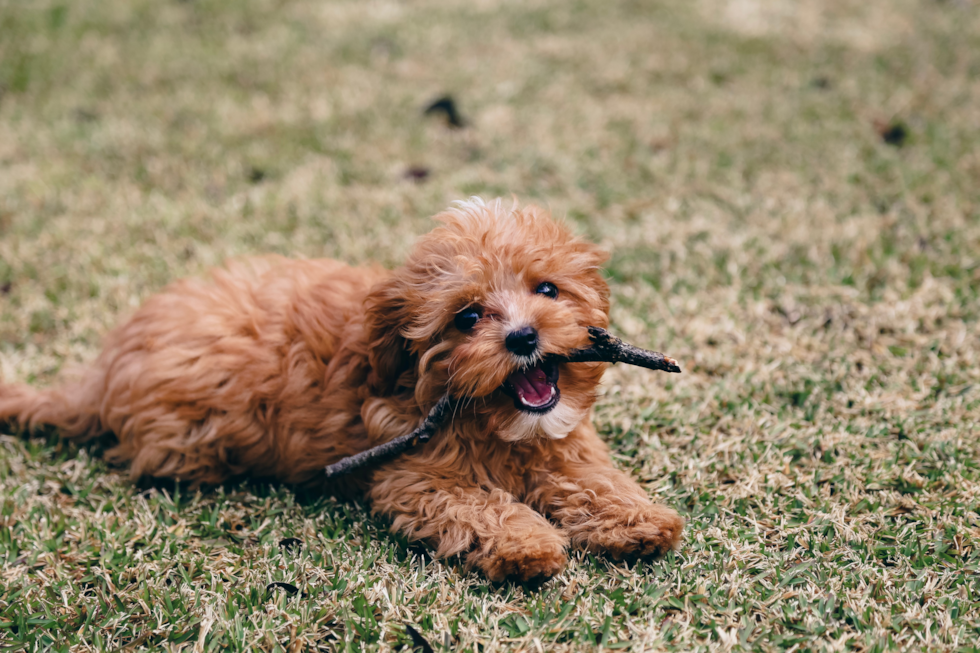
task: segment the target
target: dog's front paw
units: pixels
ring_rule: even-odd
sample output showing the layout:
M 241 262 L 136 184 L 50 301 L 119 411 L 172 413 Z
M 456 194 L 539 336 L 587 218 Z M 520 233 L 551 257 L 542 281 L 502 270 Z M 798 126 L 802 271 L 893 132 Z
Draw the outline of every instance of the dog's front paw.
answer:
M 566 548 L 567 540 L 557 532 L 536 531 L 522 536 L 509 536 L 495 540 L 485 551 L 472 555 L 470 561 L 481 569 L 488 579 L 494 582 L 501 582 L 509 579 L 523 582 L 546 580 L 560 572 L 565 566 L 567 562 Z
M 685 520 L 674 510 L 658 505 L 651 505 L 638 509 L 632 508 L 606 514 L 598 518 L 585 538 L 586 548 L 595 553 L 605 553 L 617 560 L 642 556 L 661 555 L 676 548 L 680 542 Z

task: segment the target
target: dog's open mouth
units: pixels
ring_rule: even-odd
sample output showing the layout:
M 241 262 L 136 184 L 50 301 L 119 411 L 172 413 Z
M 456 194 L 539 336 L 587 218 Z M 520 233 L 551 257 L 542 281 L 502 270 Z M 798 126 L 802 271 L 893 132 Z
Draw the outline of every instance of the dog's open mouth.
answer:
M 533 413 L 542 413 L 547 412 L 556 406 L 560 398 L 560 393 L 557 383 L 559 375 L 557 362 L 546 360 L 534 366 L 513 372 L 504 383 L 502 387 L 505 392 L 514 398 L 516 408 L 521 411 Z

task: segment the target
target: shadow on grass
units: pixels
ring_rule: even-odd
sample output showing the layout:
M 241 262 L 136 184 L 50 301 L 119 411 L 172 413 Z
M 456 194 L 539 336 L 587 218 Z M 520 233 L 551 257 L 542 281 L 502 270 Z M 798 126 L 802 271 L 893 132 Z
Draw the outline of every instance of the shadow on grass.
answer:
M 390 521 L 371 512 L 357 492 L 325 480 L 301 486 L 286 484 L 271 478 L 258 478 L 241 475 L 219 484 L 199 484 L 168 478 L 144 477 L 120 483 L 120 492 L 145 498 L 153 503 L 160 501 L 176 515 L 186 516 L 201 510 L 222 511 L 226 508 L 244 512 L 240 520 L 232 519 L 206 525 L 206 514 L 190 520 L 199 522 L 209 534 L 201 536 L 239 548 L 248 548 L 257 544 L 260 539 L 247 524 L 251 520 L 260 523 L 282 511 L 279 505 L 269 512 L 269 499 L 297 506 L 305 517 L 330 516 L 318 526 L 328 539 L 342 539 L 359 548 L 361 540 L 373 540 L 382 546 L 382 556 L 388 556 L 403 564 L 416 556 L 424 566 L 436 561 L 429 547 L 390 530 Z M 83 450 L 91 460 L 92 476 L 100 476 L 112 470 L 126 475 L 127 467 L 106 462 L 103 455 L 116 444 L 115 436 L 107 435 L 82 443 L 63 440 L 54 429 L 39 429 L 29 435 L 12 433 L 8 430 L 0 435 L 11 434 L 21 443 L 26 457 L 49 465 L 75 460 Z M 506 593 L 519 588 L 531 594 L 538 594 L 548 588 L 550 579 L 537 578 L 524 582 L 509 580 L 497 583 L 487 582 L 486 589 L 493 593 Z M 618 562 L 586 553 L 588 564 L 596 570 L 605 569 L 611 564 L 623 565 L 632 570 L 642 569 L 644 564 L 658 559 L 649 557 L 634 557 Z M 308 545 L 298 533 L 288 533 L 289 526 L 274 542 L 282 552 L 298 552 Z M 482 578 L 477 570 L 467 569 L 464 554 L 439 560 L 440 565 L 464 575 Z M 73 485 L 69 483 L 61 491 L 74 495 Z
M 390 521 L 375 515 L 365 506 L 362 495 L 348 482 L 314 481 L 307 485 L 290 485 L 271 478 L 239 475 L 219 484 L 201 484 L 169 478 L 143 476 L 128 483 L 133 494 L 150 498 L 155 492 L 167 496 L 178 512 L 188 506 L 187 497 L 200 495 L 206 502 L 248 505 L 273 498 L 286 498 L 300 508 L 305 516 L 329 513 L 332 524 L 330 531 L 333 537 L 354 537 L 367 531 L 371 538 L 381 540 L 393 549 L 400 562 L 417 555 L 426 563 L 434 560 L 428 548 L 423 543 L 410 541 L 402 535 L 390 532 Z M 62 439 L 54 428 L 40 428 L 28 433 L 0 424 L 0 436 L 8 435 L 18 442 L 26 457 L 49 465 L 63 463 L 77 458 L 82 450 L 91 461 L 94 473 L 113 471 L 126 475 L 128 466 L 113 464 L 105 460 L 105 453 L 118 442 L 113 434 L 108 434 L 80 443 Z M 445 564 L 462 568 L 464 562 L 448 559 Z M 234 538 L 238 538 L 233 525 L 228 534 Z

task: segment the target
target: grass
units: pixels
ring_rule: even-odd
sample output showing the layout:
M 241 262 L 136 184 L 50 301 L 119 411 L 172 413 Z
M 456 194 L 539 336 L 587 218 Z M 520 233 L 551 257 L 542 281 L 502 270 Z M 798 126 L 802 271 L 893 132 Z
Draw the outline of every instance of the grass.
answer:
M 625 565 L 575 552 L 567 571 L 542 587 L 494 586 L 392 534 L 362 506 L 261 483 L 198 491 L 132 482 L 90 450 L 60 444 L 55 434 L 0 437 L 0 645 L 12 650 L 385 650 L 411 646 L 410 624 L 437 650 L 977 650 L 980 639 L 980 330 L 980 14 L 969 0 L 602 2 L 178 0 L 0 0 L 0 379 L 45 384 L 64 366 L 93 358 L 101 335 L 159 287 L 235 256 L 265 251 L 397 264 L 435 211 L 468 194 L 510 195 L 547 204 L 582 233 L 610 248 L 614 331 L 680 359 L 685 374 L 669 378 L 624 368 L 610 372 L 595 418 L 621 466 L 689 519 L 684 546 L 663 560 Z M 456 132 L 420 114 L 426 103 L 448 91 L 470 125 Z M 405 178 L 412 166 L 430 171 L 421 183 Z

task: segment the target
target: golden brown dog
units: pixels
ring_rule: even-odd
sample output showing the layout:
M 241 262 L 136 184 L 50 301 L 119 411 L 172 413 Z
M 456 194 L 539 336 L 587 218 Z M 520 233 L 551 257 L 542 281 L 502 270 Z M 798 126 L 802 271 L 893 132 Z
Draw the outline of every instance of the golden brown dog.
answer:
M 605 253 L 575 236 L 538 207 L 506 209 L 499 199 L 488 203 L 474 198 L 436 216 L 443 223 L 417 243 L 405 266 L 396 270 L 356 269 L 331 260 L 253 259 L 214 272 L 210 281 L 181 280 L 147 301 L 128 322 L 109 333 L 103 353 L 79 379 L 50 390 L 0 385 L 0 418 L 30 427 L 52 425 L 68 438 L 82 439 L 111 431 L 119 441 L 108 457 L 129 464 L 133 476 L 171 477 L 198 483 L 215 483 L 240 474 L 273 477 L 292 484 L 314 481 L 325 465 L 411 431 L 444 393 L 468 400 L 429 443 L 392 461 L 345 479 L 344 484 L 360 491 L 409 538 L 428 540 L 442 557 L 461 553 L 492 580 L 550 577 L 564 568 L 568 543 L 617 557 L 664 552 L 678 544 L 684 522 L 674 510 L 652 504 L 641 487 L 614 467 L 589 418 L 605 363 L 555 363 L 547 357 L 590 344 L 586 326 L 608 327 L 609 292 L 600 272 Z

